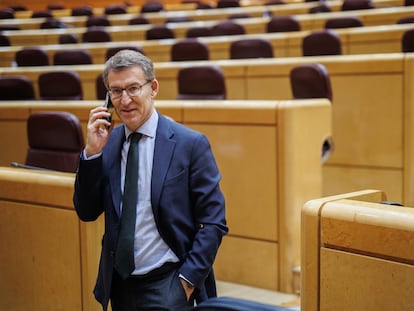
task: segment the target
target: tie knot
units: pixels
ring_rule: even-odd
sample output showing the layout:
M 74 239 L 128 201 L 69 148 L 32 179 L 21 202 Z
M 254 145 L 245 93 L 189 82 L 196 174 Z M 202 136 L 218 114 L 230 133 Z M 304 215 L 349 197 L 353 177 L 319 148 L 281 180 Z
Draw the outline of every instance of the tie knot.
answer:
M 142 134 L 141 133 L 133 132 L 135 133 L 131 133 L 129 137 L 130 137 L 130 142 L 133 143 L 137 143 L 140 139 L 142 136 Z

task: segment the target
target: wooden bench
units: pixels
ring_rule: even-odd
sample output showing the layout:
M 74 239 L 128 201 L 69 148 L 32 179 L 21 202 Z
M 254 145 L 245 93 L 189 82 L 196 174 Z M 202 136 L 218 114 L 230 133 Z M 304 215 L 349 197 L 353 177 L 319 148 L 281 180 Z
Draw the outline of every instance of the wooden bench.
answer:
M 204 132 L 208 137 L 222 174 L 221 186 L 226 197 L 227 217 L 230 233 L 224 239 L 215 264 L 216 277 L 221 280 L 287 292 L 292 292 L 293 267 L 300 264 L 300 211 L 304 203 L 312 198 L 321 196 L 322 186 L 321 143 L 331 132 L 331 105 L 326 99 L 294 101 L 209 101 L 205 102 L 159 101 L 156 105 L 160 111 L 197 130 Z M 0 233 L 4 240 L 0 254 L 1 271 L 7 271 L 0 286 L 0 308 L 4 310 L 9 303 L 23 305 L 36 299 L 36 305 L 30 304 L 33 311 L 49 310 L 55 301 L 70 307 L 64 310 L 97 310 L 92 297 L 92 288 L 96 277 L 102 226 L 102 218 L 97 223 L 87 224 L 78 222 L 72 205 L 73 175 L 69 174 L 39 172 L 31 170 L 4 167 L 0 169 Z M 25 127 L 27 116 L 38 111 L 62 110 L 75 113 L 84 125 L 90 108 L 101 103 L 84 101 L 52 104 L 39 102 L 11 103 L 0 105 L 0 128 L 4 134 L 0 138 L 3 146 L 10 145 L 9 133 L 13 130 L 13 161 L 24 161 L 26 136 Z M 1 164 L 9 160 L 1 153 Z M 44 282 L 40 276 L 48 277 L 48 282 Z M 307 127 L 307 131 L 302 130 L 303 125 Z
M 410 310 L 414 308 L 414 299 L 412 295 L 414 288 L 414 244 L 414 209 L 409 207 L 379 204 L 387 200 L 385 192 L 377 190 L 363 190 L 358 192 L 347 193 L 334 196 L 311 200 L 305 204 L 302 213 L 302 275 L 301 308 L 308 311 L 325 311 L 332 310 L 341 311 L 358 310 L 371 311 Z

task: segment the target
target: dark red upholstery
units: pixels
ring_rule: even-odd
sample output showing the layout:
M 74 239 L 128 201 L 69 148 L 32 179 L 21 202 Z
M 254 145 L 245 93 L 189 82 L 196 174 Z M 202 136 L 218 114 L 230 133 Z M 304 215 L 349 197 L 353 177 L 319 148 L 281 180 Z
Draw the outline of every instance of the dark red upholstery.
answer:
M 303 38 L 302 44 L 302 48 L 303 56 L 331 55 L 342 55 L 342 46 L 339 35 L 333 30 L 325 29 L 321 30 L 314 31 Z
M 213 26 L 211 28 L 211 34 L 212 36 L 233 35 L 238 35 L 245 34 L 245 29 L 243 25 L 237 23 L 232 20 L 224 20 L 226 21 L 219 22 Z
M 202 60 L 209 60 L 209 51 L 208 46 L 204 43 L 200 41 L 195 38 L 187 38 L 179 41 L 173 44 L 171 48 L 171 61 L 179 61 Z
M 130 19 L 128 23 L 130 25 L 135 25 L 150 24 L 150 23 L 149 19 L 144 16 L 138 15 L 140 16 L 136 16 Z
M 299 21 L 293 16 L 272 16 L 272 17 L 269 21 L 266 26 L 266 31 L 267 33 L 278 32 L 283 32 L 298 31 L 302 30 Z
M 146 31 L 146 40 L 150 40 L 171 39 L 176 37 L 175 36 L 174 31 L 166 26 L 167 25 L 154 25 Z
M 314 6 L 309 9 L 309 13 L 311 14 L 322 13 L 327 13 L 332 11 L 331 7 L 326 3 L 322 2 L 318 3 L 320 4 Z
M 343 2 L 341 8 L 342 11 L 357 10 L 367 9 L 371 9 L 375 7 L 374 2 L 373 4 L 372 0 L 343 0 Z
M 206 66 L 193 66 L 181 68 L 178 74 L 178 94 L 177 99 L 226 99 L 226 92 L 225 77 L 220 67 L 216 66 L 208 65 Z
M 11 44 L 9 37 L 7 35 L 0 33 L 0 46 L 10 46 Z
M 49 59 L 48 55 L 46 51 L 39 47 L 26 47 L 16 52 L 15 57 L 16 64 L 19 66 L 48 66 L 49 64 Z
M 224 8 L 235 7 L 239 7 L 240 5 L 240 4 L 239 0 L 218 0 L 216 6 L 218 8 Z
M 106 50 L 106 54 L 105 59 L 107 60 L 114 55 L 119 51 L 124 49 L 133 50 L 134 50 L 143 54 L 144 54 L 144 52 L 142 48 L 138 46 L 130 46 L 127 45 L 123 46 L 119 46 L 111 47 Z
M 95 82 L 96 95 L 96 99 L 100 100 L 104 100 L 106 96 L 107 90 L 103 80 L 103 75 L 101 74 L 99 74 L 96 79 Z
M 156 1 L 146 1 L 141 7 L 141 13 L 155 12 L 159 12 L 164 10 L 164 7 L 162 2 Z
M 343 17 L 339 17 L 327 19 L 325 23 L 324 28 L 329 29 L 350 28 L 351 27 L 362 27 L 363 23 L 359 17 L 355 16 L 345 16 Z
M 188 38 L 192 38 L 203 37 L 211 36 L 212 34 L 211 28 L 206 26 L 195 26 L 187 29 L 186 33 L 186 37 Z
M 110 33 L 106 31 L 104 26 L 96 26 L 88 28 L 82 35 L 82 41 L 85 42 L 108 42 L 112 41 L 112 39 Z
M 405 31 L 402 37 L 401 44 L 401 48 L 402 52 L 414 52 L 414 29 L 410 29 Z
M 266 39 L 256 38 L 250 39 L 244 39 L 233 41 L 230 46 L 230 58 L 233 59 L 258 58 L 271 58 L 274 56 L 273 51 L 273 47 L 270 41 Z
M 91 6 L 87 5 L 83 6 L 73 7 L 71 10 L 71 15 L 74 16 L 92 16 L 93 14 L 93 9 Z
M 53 61 L 54 65 L 74 65 L 91 64 L 93 63 L 91 54 L 88 50 L 78 49 L 74 50 L 64 50 L 56 51 L 53 57 Z
M 72 34 L 69 33 L 65 34 L 61 34 L 59 37 L 59 43 L 62 44 L 67 44 L 78 43 L 78 38 L 76 34 Z
M 12 9 L 8 8 L 4 9 L 0 9 L 0 19 L 13 19 L 14 17 L 14 11 Z
M 76 72 L 68 70 L 69 71 L 55 71 L 45 72 L 40 74 L 38 79 L 40 98 L 42 100 L 79 100 L 83 99 L 83 93 L 81 81 L 79 76 Z
M 108 18 L 104 15 L 100 16 L 89 16 L 87 19 L 86 23 L 86 27 L 99 26 L 104 26 L 102 27 L 111 26 L 111 24 Z
M 0 100 L 34 100 L 35 98 L 33 85 L 31 81 L 27 77 L 23 76 L 2 76 L 0 79 Z
M 325 66 L 321 64 L 305 64 L 294 67 L 290 72 L 290 79 L 291 87 L 293 98 L 297 99 L 318 98 L 327 98 L 332 101 L 332 91 L 329 74 Z
M 116 14 L 123 14 L 127 13 L 126 6 L 127 5 L 114 4 L 110 4 L 112 5 L 107 5 L 105 8 L 105 14 L 109 15 Z
M 80 153 L 84 147 L 84 141 L 80 122 L 76 116 L 67 112 L 41 112 L 29 116 L 27 123 L 27 132 L 29 148 L 27 154 L 25 164 L 27 165 L 49 169 L 66 172 L 75 172 L 78 166 Z

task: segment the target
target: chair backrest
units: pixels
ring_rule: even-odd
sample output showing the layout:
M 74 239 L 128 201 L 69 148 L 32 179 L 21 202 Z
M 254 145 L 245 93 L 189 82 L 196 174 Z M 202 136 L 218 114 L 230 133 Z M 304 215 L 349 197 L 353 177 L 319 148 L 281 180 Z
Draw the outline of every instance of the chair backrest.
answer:
M 283 32 L 298 31 L 302 30 L 299 21 L 293 16 L 281 16 L 277 15 L 279 16 L 272 16 L 268 23 L 266 25 L 266 31 L 267 33 L 278 32 Z
M 112 39 L 110 33 L 105 30 L 105 27 L 101 26 L 93 26 L 95 27 L 88 28 L 82 35 L 82 41 L 85 42 L 108 42 L 112 41 Z
M 0 19 L 13 19 L 14 17 L 14 11 L 12 9 L 8 8 L 4 9 L 1 9 L 0 12 Z
M 203 60 L 209 60 L 209 51 L 208 46 L 204 43 L 200 41 L 195 38 L 186 38 L 174 43 L 171 47 L 171 61 L 180 61 Z
M 93 14 L 93 9 L 91 6 L 87 5 L 83 6 L 73 7 L 71 10 L 71 15 L 74 16 L 92 16 Z
M 240 7 L 240 3 L 239 0 L 218 0 L 216 4 L 216 7 L 219 8 L 239 7 Z
M 344 11 L 354 10 L 371 9 L 376 7 L 372 1 L 372 0 L 343 0 L 341 7 L 341 10 Z
M 43 22 L 40 25 L 40 29 L 52 29 L 63 28 L 67 28 L 67 25 L 63 22 L 60 20 L 53 17 L 52 18 L 48 18 Z
M 59 39 L 58 39 L 60 44 L 69 44 L 78 43 L 78 38 L 76 34 L 65 33 L 60 35 L 59 34 Z
M 317 63 L 307 64 L 299 65 L 293 68 L 290 72 L 290 81 L 292 93 L 294 99 L 322 98 L 327 98 L 332 101 L 332 91 L 329 73 L 325 66 Z
M 106 97 L 107 90 L 103 80 L 103 74 L 99 74 L 96 78 L 95 82 L 96 98 L 96 99 L 100 100 L 104 100 Z
M 83 100 L 83 92 L 82 87 L 81 80 L 78 74 L 73 71 L 68 70 L 66 71 L 53 71 L 41 73 L 38 78 L 39 92 L 39 96 L 40 100 Z
M 86 27 L 99 26 L 103 27 L 110 26 L 111 26 L 111 24 L 107 16 L 103 15 L 101 16 L 88 16 L 88 17 L 86 21 Z
M 117 14 L 123 14 L 127 13 L 126 6 L 127 5 L 114 4 L 110 4 L 112 5 L 108 5 L 105 7 L 104 14 L 108 15 Z
M 49 58 L 47 52 L 40 47 L 26 47 L 16 52 L 15 57 L 15 61 L 18 66 L 48 66 L 49 64 Z
M 27 132 L 29 148 L 26 157 L 25 165 L 33 166 L 48 169 L 66 172 L 76 172 L 79 163 L 80 153 L 84 147 L 84 140 L 80 123 L 76 116 L 68 112 L 41 112 L 30 115 L 27 122 Z
M 359 17 L 355 16 L 343 16 L 345 17 L 340 17 L 330 18 L 325 21 L 325 25 L 324 26 L 325 29 L 336 29 L 343 28 L 358 27 L 362 27 L 363 23 Z
M 406 52 L 414 52 L 414 29 L 409 29 L 404 32 L 401 41 L 401 51 L 405 53 Z
M 27 77 L 23 76 L 2 76 L 0 79 L 0 100 L 35 100 L 35 95 L 33 85 L 31 81 Z
M 175 38 L 175 35 L 173 30 L 169 28 L 165 25 L 155 25 L 150 28 L 146 30 L 145 36 L 147 40 L 154 40 L 167 39 L 171 39 Z
M 333 30 L 325 29 L 321 30 L 314 31 L 304 37 L 302 41 L 302 48 L 303 56 L 331 55 L 342 55 L 342 46 L 339 35 Z
M 7 35 L 0 33 L 0 46 L 11 46 L 11 43 L 9 37 Z
M 233 35 L 241 35 L 246 33 L 244 26 L 235 22 L 232 20 L 225 20 L 220 22 L 219 22 L 211 27 L 211 34 L 212 36 Z
M 225 77 L 220 67 L 212 65 L 205 66 L 196 66 L 184 67 L 179 70 L 178 77 L 178 94 L 177 99 L 226 99 L 226 92 Z
M 52 18 L 53 16 L 53 14 L 48 10 L 43 10 L 39 11 L 34 11 L 31 16 L 31 18 Z
M 414 15 L 408 15 L 410 16 L 405 16 L 400 18 L 400 19 L 397 20 L 396 24 L 401 24 L 414 23 Z
M 131 18 L 128 23 L 130 25 L 135 25 L 150 24 L 150 22 L 148 18 L 144 16 L 140 15 L 139 15 Z
M 128 49 L 128 50 L 132 50 L 142 53 L 140 54 L 145 54 L 142 48 L 138 46 L 117 46 L 113 47 L 109 47 L 106 51 L 105 58 L 107 60 L 121 50 Z
M 74 50 L 62 50 L 56 51 L 53 57 L 53 64 L 56 65 L 73 65 L 92 64 L 93 62 L 91 54 L 88 50 L 81 49 L 78 49 Z
M 320 13 L 324 13 L 331 12 L 332 10 L 330 6 L 326 3 L 324 2 L 320 2 L 319 4 L 314 6 L 310 8 L 308 12 L 311 14 Z
M 164 10 L 164 7 L 162 2 L 157 1 L 153 0 L 155 1 L 148 1 L 144 3 L 143 4 L 141 7 L 141 13 L 155 12 L 159 12 Z
M 266 39 L 258 38 L 254 38 L 250 39 L 244 39 L 233 41 L 230 46 L 230 59 L 235 59 L 256 58 L 272 58 L 274 55 L 273 51 L 273 47 L 270 41 Z
M 188 28 L 186 32 L 186 37 L 188 38 L 207 37 L 212 35 L 211 27 L 205 26 L 194 26 L 189 28 Z
M 190 22 L 193 20 L 190 17 L 186 16 L 169 16 L 165 21 L 165 23 L 171 23 L 186 22 Z

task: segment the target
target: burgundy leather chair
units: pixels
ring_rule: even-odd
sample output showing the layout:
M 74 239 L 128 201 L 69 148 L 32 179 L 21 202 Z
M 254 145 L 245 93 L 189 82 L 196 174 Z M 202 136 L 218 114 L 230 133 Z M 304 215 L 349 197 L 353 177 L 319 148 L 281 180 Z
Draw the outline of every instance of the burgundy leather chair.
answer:
M 146 40 L 154 40 L 167 39 L 171 39 L 175 38 L 175 35 L 173 30 L 169 28 L 165 25 L 155 25 L 148 29 L 147 29 L 145 34 Z
M 173 44 L 171 48 L 171 61 L 180 61 L 203 60 L 209 60 L 209 51 L 208 46 L 204 43 L 200 41 L 195 38 L 185 38 Z
M 274 55 L 273 51 L 273 47 L 270 41 L 266 39 L 258 38 L 253 38 L 249 39 L 244 39 L 233 41 L 230 46 L 230 59 L 236 59 L 257 58 L 272 58 Z
M 187 29 L 186 33 L 186 37 L 188 38 L 207 37 L 212 35 L 211 27 L 203 26 L 195 26 Z
M 84 140 L 81 126 L 77 117 L 69 112 L 41 112 L 30 115 L 27 122 L 27 133 L 29 148 L 26 157 L 25 164 L 30 166 L 66 172 L 76 172 L 79 163 L 80 153 L 84 147 Z
M 26 47 L 16 52 L 15 57 L 15 61 L 18 66 L 48 66 L 49 64 L 49 58 L 47 52 L 40 47 Z
M 401 41 L 401 48 L 402 52 L 406 53 L 407 52 L 414 52 L 414 29 L 408 29 L 410 30 L 406 30 L 403 35 Z
M 104 26 L 95 26 L 88 28 L 82 35 L 82 42 L 108 42 L 112 41 L 112 38 L 109 32 L 106 31 Z
M 196 66 L 184 67 L 179 70 L 178 77 L 178 94 L 177 99 L 181 99 L 185 100 L 190 99 L 208 99 L 212 100 L 217 99 L 226 99 L 226 92 L 225 77 L 220 67 L 211 65 L 204 66 Z
M 342 46 L 340 38 L 338 34 L 334 30 L 326 29 L 323 30 L 317 30 L 312 32 L 303 38 L 302 44 L 302 48 L 303 56 L 331 55 L 342 55 Z
M 266 26 L 266 31 L 267 33 L 280 32 L 301 31 L 301 27 L 299 21 L 293 16 L 272 16 Z
M 325 29 L 336 29 L 343 28 L 358 27 L 362 27 L 363 23 L 359 17 L 355 16 L 343 16 L 345 17 L 341 17 L 331 18 L 327 19 L 324 26 Z
M 93 63 L 91 53 L 87 50 L 80 49 L 77 49 L 73 50 L 64 50 L 56 51 L 53 57 L 53 64 L 56 65 L 74 65 L 91 64 Z
M 155 12 L 159 12 L 164 10 L 164 7 L 162 2 L 154 0 L 155 1 L 148 1 L 144 3 L 141 7 L 141 13 Z
M 343 2 L 341 6 L 341 10 L 343 11 L 356 10 L 371 9 L 376 7 L 372 1 L 373 0 L 343 0 Z
M 66 70 L 68 71 L 53 71 L 41 73 L 38 78 L 39 92 L 39 96 L 40 100 L 83 100 L 83 92 L 82 87 L 81 80 L 78 74 L 74 71 Z
M 35 100 L 35 95 L 33 85 L 31 81 L 27 77 L 23 76 L 2 76 L 0 79 L 0 100 Z
M 246 33 L 244 26 L 235 22 L 232 20 L 224 20 L 226 21 L 219 22 L 211 27 L 211 34 L 212 36 L 233 35 L 241 35 Z

